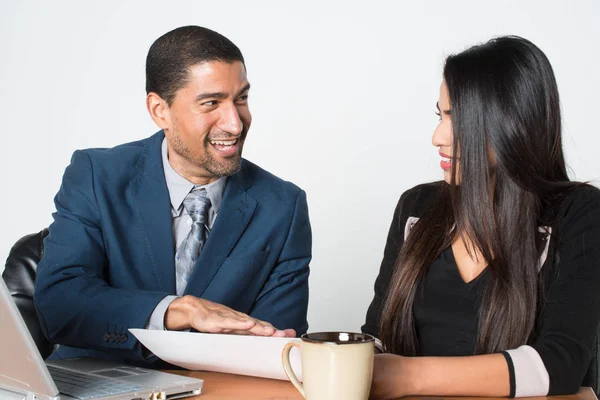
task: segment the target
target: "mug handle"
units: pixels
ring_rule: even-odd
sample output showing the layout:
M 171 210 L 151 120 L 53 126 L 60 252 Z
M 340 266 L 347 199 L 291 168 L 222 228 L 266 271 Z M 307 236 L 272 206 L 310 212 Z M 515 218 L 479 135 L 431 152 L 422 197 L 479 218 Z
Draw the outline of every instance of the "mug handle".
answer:
M 300 350 L 300 343 L 296 342 L 288 342 L 284 347 L 282 353 L 282 362 L 285 373 L 292 383 L 304 398 L 306 398 L 304 389 L 302 383 L 300 383 L 291 366 L 289 358 L 290 351 L 292 347 L 298 347 Z

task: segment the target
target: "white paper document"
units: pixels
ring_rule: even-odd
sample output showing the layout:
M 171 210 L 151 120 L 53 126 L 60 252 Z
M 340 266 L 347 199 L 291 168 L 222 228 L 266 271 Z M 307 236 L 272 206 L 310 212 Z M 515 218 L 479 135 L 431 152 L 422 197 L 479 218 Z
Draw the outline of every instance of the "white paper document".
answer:
M 163 331 L 139 329 L 129 329 L 131 333 L 154 354 L 163 360 L 175 365 L 192 370 L 212 371 L 277 379 L 288 380 L 282 365 L 282 351 L 286 343 L 293 341 L 300 342 L 300 339 L 292 338 L 249 336 L 170 331 Z M 300 352 L 298 348 L 292 348 L 290 354 L 290 362 L 297 377 L 302 380 Z

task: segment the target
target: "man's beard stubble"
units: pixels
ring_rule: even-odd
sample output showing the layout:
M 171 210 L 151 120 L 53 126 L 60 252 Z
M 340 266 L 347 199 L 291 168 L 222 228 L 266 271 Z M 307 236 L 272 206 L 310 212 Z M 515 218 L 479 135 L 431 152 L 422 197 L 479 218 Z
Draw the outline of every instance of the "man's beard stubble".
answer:
M 236 144 L 240 147 L 236 155 L 221 161 L 214 158 L 209 149 L 210 144 L 208 136 L 203 140 L 204 154 L 200 155 L 196 155 L 190 148 L 183 143 L 178 133 L 173 134 L 172 146 L 175 152 L 187 161 L 196 166 L 203 168 L 216 177 L 230 176 L 238 172 L 241 166 L 241 152 L 246 134 L 245 131 L 239 138 Z

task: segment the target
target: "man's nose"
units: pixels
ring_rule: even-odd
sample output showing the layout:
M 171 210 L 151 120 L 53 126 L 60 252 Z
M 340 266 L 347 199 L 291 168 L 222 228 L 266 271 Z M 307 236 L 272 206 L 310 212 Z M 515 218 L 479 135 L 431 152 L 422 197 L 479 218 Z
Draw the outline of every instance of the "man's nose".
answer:
M 234 103 L 230 103 L 232 104 L 223 105 L 219 128 L 224 131 L 236 136 L 239 136 L 243 130 L 243 123 L 241 119 L 238 111 Z

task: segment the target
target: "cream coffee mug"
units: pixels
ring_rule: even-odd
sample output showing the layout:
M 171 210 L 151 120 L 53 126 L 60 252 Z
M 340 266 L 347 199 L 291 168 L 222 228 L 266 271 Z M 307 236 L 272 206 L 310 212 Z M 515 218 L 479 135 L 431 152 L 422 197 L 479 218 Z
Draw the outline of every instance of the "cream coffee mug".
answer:
M 285 345 L 282 354 L 282 361 L 285 373 L 304 398 L 308 400 L 330 400 L 334 399 L 353 400 L 368 400 L 373 371 L 374 351 L 374 337 L 369 334 L 341 332 L 320 332 L 303 334 L 300 342 L 290 342 Z M 301 351 L 301 356 L 303 383 L 298 380 L 291 367 L 289 356 L 292 347 L 299 347 Z

